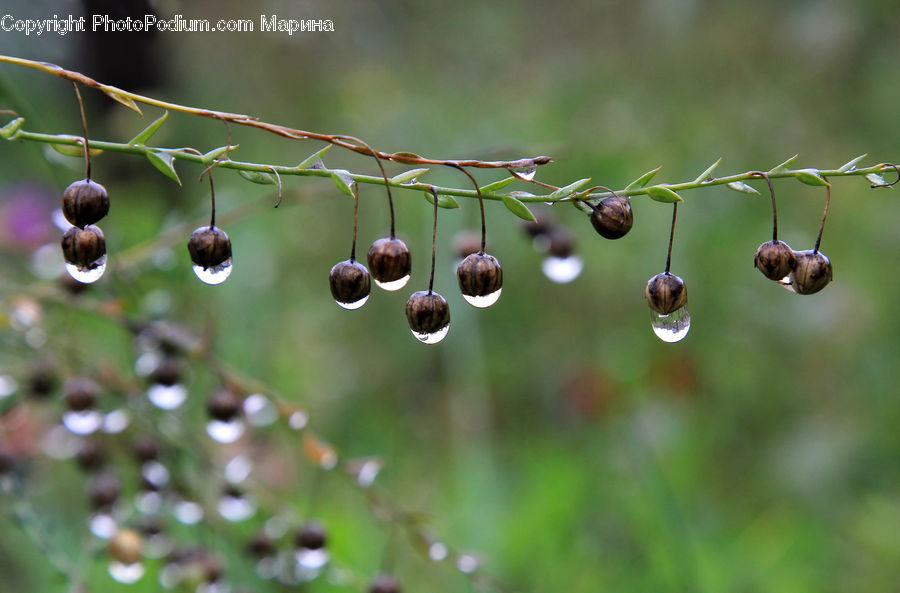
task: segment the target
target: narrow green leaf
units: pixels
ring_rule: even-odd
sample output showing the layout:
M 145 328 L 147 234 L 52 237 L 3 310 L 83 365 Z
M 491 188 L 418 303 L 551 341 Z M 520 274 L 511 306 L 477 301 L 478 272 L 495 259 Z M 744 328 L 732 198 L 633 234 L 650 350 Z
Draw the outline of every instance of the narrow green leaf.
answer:
M 333 145 L 329 144 L 321 149 L 315 152 L 299 163 L 296 167 L 298 169 L 303 169 L 310 168 L 310 166 L 315 164 Z
M 235 144 L 228 146 L 223 146 L 212 150 L 208 152 L 201 157 L 204 163 L 208 165 L 211 164 L 227 151 L 232 150 L 236 150 L 240 145 Z
M 741 181 L 727 183 L 727 187 L 733 190 L 744 193 L 754 195 L 760 195 L 759 191 L 747 184 Z
M 771 169 L 770 169 L 769 173 L 779 173 L 783 172 L 788 171 L 790 166 L 800 155 L 796 154 L 784 162 Z
M 276 180 L 272 174 L 258 171 L 238 170 L 238 174 L 249 181 L 259 184 L 270 185 L 276 185 Z
M 647 193 L 653 200 L 666 203 L 683 202 L 683 200 L 677 193 L 665 186 L 659 185 L 648 187 L 647 189 Z
M 134 100 L 129 97 L 114 90 L 104 90 L 105 94 L 125 106 L 137 112 L 138 114 L 143 115 L 142 111 Z
M 892 188 L 892 186 L 888 185 L 884 177 L 876 173 L 868 173 L 865 177 L 870 183 L 873 188 L 880 187 L 887 187 Z
M 837 170 L 840 172 L 847 172 L 854 168 L 861 160 L 868 156 L 867 153 L 857 157 L 846 163 Z
M 440 194 L 438 194 L 438 201 L 437 203 L 438 207 L 445 209 L 455 209 L 460 208 L 459 203 L 451 196 Z M 434 196 L 429 192 L 423 192 L 428 202 L 434 205 Z
M 166 120 L 168 115 L 168 111 L 165 111 L 162 116 L 161 116 L 150 124 L 145 128 L 131 140 L 129 141 L 128 145 L 144 145 L 161 126 Z
M 507 208 L 509 210 L 518 217 L 531 222 L 537 222 L 537 219 L 524 203 L 513 197 L 509 196 L 503 196 L 502 199 L 504 204 Z
M 509 177 L 504 179 L 497 181 L 481 187 L 482 193 L 488 192 L 492 192 L 497 191 L 504 188 L 515 181 L 516 181 L 517 177 Z
M 717 168 L 722 161 L 722 157 L 720 157 L 702 173 L 695 179 L 694 183 L 700 183 L 708 179 Z
M 16 134 L 23 124 L 25 120 L 22 116 L 14 119 L 5 125 L 0 129 L 0 137 L 6 139 L 10 138 Z
M 636 187 L 643 187 L 660 171 L 661 167 L 657 167 L 657 168 L 647 172 L 626 186 L 625 191 Z
M 351 177 L 349 171 L 340 169 L 330 171 L 332 180 L 341 191 L 351 197 L 353 197 L 352 185 L 355 183 Z
M 824 178 L 822 178 L 818 170 L 814 169 L 803 169 L 796 172 L 796 176 L 798 180 L 806 184 L 816 186 L 831 186 Z
M 171 154 L 159 151 L 151 151 L 147 150 L 145 154 L 150 162 L 161 172 L 181 185 L 181 182 L 174 167 L 174 158 Z
M 404 183 L 412 180 L 430 170 L 426 168 L 419 168 L 403 172 L 389 179 L 393 183 Z
M 58 153 L 66 156 L 83 158 L 84 154 L 84 148 L 80 145 L 74 145 L 76 146 L 57 144 L 49 144 Z M 91 156 L 95 156 L 100 154 L 103 152 L 101 149 L 91 148 L 90 151 Z
M 589 182 L 590 182 L 591 178 L 585 178 L 572 183 L 566 186 L 552 192 L 548 197 L 553 200 L 560 199 L 575 193 Z

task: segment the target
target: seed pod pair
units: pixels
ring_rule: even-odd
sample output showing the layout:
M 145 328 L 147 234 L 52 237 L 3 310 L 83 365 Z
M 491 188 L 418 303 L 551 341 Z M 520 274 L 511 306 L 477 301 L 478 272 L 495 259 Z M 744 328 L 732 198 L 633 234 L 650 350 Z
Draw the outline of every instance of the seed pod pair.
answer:
M 827 256 L 817 250 L 793 251 L 786 243 L 776 240 L 762 244 L 757 251 L 753 264 L 769 279 L 787 284 L 798 294 L 807 295 L 816 293 L 823 289 L 832 280 L 833 274 L 832 265 Z

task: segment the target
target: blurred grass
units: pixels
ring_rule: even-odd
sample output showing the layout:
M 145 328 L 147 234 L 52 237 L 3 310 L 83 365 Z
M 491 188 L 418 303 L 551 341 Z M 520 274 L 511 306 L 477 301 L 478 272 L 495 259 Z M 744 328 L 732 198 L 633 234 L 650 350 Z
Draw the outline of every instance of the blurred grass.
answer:
M 478 226 L 474 202 L 439 215 L 436 289 L 450 300 L 453 328 L 443 344 L 426 349 L 410 337 L 402 312 L 408 293 L 427 284 L 431 221 L 428 205 L 416 192 L 397 192 L 398 230 L 413 250 L 413 279 L 401 294 L 376 292 L 361 311 L 347 313 L 332 304 L 324 277 L 349 249 L 352 207 L 327 181 L 289 180 L 314 196 L 311 202 L 260 213 L 227 227 L 235 246 L 235 273 L 223 287 L 202 287 L 191 275 L 183 247 L 175 245 L 175 268 L 100 283 L 92 293 L 120 295 L 128 311 L 145 312 L 152 295 L 172 304 L 166 315 L 197 329 L 213 323 L 218 354 L 311 408 L 316 428 L 349 455 L 383 454 L 389 463 L 384 485 L 404 504 L 432 512 L 436 529 L 454 544 L 480 552 L 489 570 L 522 591 L 890 591 L 898 580 L 900 482 L 897 385 L 900 325 L 895 310 L 898 212 L 894 191 L 869 189 L 861 179 L 837 179 L 822 248 L 835 265 L 835 282 L 819 295 L 800 298 L 767 283 L 749 264 L 757 245 L 769 237 L 769 201 L 719 189 L 689 192 L 680 212 L 672 267 L 689 285 L 693 326 L 684 344 L 664 345 L 652 336 L 641 287 L 664 263 L 670 209 L 645 200 L 635 201 L 635 229 L 617 243 L 601 240 L 576 210 L 557 206 L 552 213 L 576 235 L 586 270 L 573 285 L 553 286 L 540 274 L 540 259 L 505 208 L 488 205 L 489 247 L 505 267 L 504 296 L 492 310 L 474 311 L 457 294 L 450 243 L 455 231 Z M 267 3 L 263 11 L 293 18 L 332 18 L 334 34 L 164 34 L 156 51 L 168 85 L 151 93 L 177 102 L 239 112 L 313 130 L 357 135 L 378 148 L 445 157 L 503 158 L 550 153 L 556 162 L 540 171 L 541 180 L 559 185 L 584 176 L 616 188 L 659 164 L 663 183 L 691 179 L 721 155 L 720 173 L 769 168 L 798 152 L 800 166 L 836 166 L 865 151 L 873 161 L 897 161 L 900 89 L 895 75 L 900 19 L 892 1 L 721 2 L 647 0 L 629 3 L 458 2 L 449 7 L 409 2 Z M 206 187 L 185 167 L 181 189 L 135 158 L 107 154 L 95 161 L 95 176 L 109 187 L 114 207 L 104 226 L 112 254 L 152 237 L 169 224 L 205 215 Z M 10 108 L 29 111 L 32 130 L 78 133 L 77 111 L 66 83 L 7 67 L 0 72 Z M 363 574 L 376 571 L 385 535 L 338 484 L 334 504 L 321 508 L 340 556 Z M 822 189 L 778 181 L 780 236 L 798 250 L 812 247 L 824 198 Z M 123 336 L 98 324 L 63 321 L 50 317 L 51 348 L 93 352 L 126 370 L 131 365 Z M 41 179 L 60 189 L 80 173 L 45 165 L 39 147 L 3 145 L 3 180 Z M 58 62 L 91 75 L 92 64 L 75 53 L 79 37 L 31 39 L 4 33 L 2 52 Z M 241 159 L 295 163 L 319 147 L 234 128 Z M 221 124 L 172 114 L 158 141 L 207 149 L 225 144 Z M 403 554 L 398 570 L 411 589 L 464 590 L 464 579 Z M 362 188 L 360 247 L 388 230 L 384 196 L 374 188 Z M 255 9 L 232 0 L 167 6 L 187 17 L 259 19 Z M 146 124 L 122 108 L 91 117 L 92 135 L 126 139 Z M 23 591 L 42 581 L 36 550 L 23 549 L 1 571 Z M 216 179 L 222 209 L 265 194 L 267 189 L 222 172 Z M 374 172 L 373 163 L 332 150 L 328 163 Z M 23 281 L 21 256 L 4 256 L 3 276 Z M 192 394 L 201 401 L 212 381 L 198 368 Z M 14 2 L 17 17 L 61 7 Z M 0 549 L 12 552 L 21 535 L 4 527 Z M 433 172 L 433 179 L 466 185 L 454 172 Z M 3 363 L 14 366 L 23 354 L 10 350 Z M 96 590 L 114 590 L 111 581 L 98 576 Z

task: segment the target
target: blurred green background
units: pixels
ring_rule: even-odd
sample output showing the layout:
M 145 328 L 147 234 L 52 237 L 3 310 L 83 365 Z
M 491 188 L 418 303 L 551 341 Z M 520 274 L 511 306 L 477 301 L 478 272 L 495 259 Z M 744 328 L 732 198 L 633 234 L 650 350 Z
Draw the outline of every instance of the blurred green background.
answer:
M 501 301 L 484 312 L 465 305 L 456 288 L 452 239 L 458 231 L 478 227 L 477 204 L 439 213 L 436 288 L 451 303 L 452 329 L 440 346 L 424 346 L 411 337 L 402 310 L 410 292 L 427 288 L 432 209 L 418 192 L 396 191 L 398 233 L 413 250 L 413 280 L 399 293 L 376 292 L 360 311 L 343 311 L 331 299 L 325 276 L 349 251 L 353 204 L 327 180 L 286 178 L 286 204 L 272 211 L 273 191 L 222 171 L 215 177 L 221 212 L 255 199 L 267 204 L 224 226 L 235 244 L 235 271 L 225 284 L 211 288 L 196 281 L 180 239 L 166 268 L 147 264 L 136 277 L 116 275 L 115 255 L 185 221 L 203 221 L 209 198 L 198 167 L 179 164 L 184 187 L 176 186 L 138 157 L 109 153 L 94 160 L 94 177 L 110 190 L 113 207 L 104 224 L 113 268 L 84 298 L 120 298 L 125 312 L 166 318 L 213 335 L 218 356 L 310 408 L 312 426 L 347 455 L 383 455 L 388 467 L 378 481 L 403 506 L 429 512 L 432 528 L 454 546 L 475 552 L 487 571 L 517 591 L 617 591 L 752 592 L 893 591 L 900 580 L 900 320 L 897 309 L 900 210 L 894 190 L 871 190 L 863 178 L 837 178 L 821 249 L 834 262 L 834 282 L 819 294 L 801 298 L 769 283 L 750 265 L 757 246 L 770 237 L 770 202 L 717 187 L 687 192 L 679 216 L 671 269 L 688 283 L 693 327 L 682 344 L 663 344 L 651 332 L 642 286 L 664 267 L 670 209 L 640 196 L 634 202 L 635 228 L 615 243 L 598 237 L 583 214 L 568 206 L 545 208 L 574 234 L 586 267 L 573 284 L 554 285 L 541 274 L 540 258 L 514 216 L 497 203 L 486 204 L 489 251 L 501 260 L 505 278 Z M 660 165 L 659 182 L 690 181 L 720 156 L 720 174 L 770 168 L 799 152 L 798 166 L 833 168 L 864 152 L 868 163 L 900 160 L 900 83 L 897 78 L 900 16 L 894 0 L 761 2 L 678 0 L 599 1 L 395 2 L 169 2 L 155 5 L 156 14 L 203 18 L 327 18 L 336 25 L 329 33 L 163 33 L 153 37 L 110 35 L 119 48 L 90 52 L 90 33 L 36 37 L 0 32 L 1 53 L 52 61 L 113 84 L 102 73 L 140 82 L 121 86 L 180 103 L 244 113 L 309 130 L 357 135 L 379 149 L 446 158 L 512 158 L 548 154 L 555 158 L 537 177 L 558 186 L 589 175 L 597 183 L 617 188 Z M 379 527 L 357 495 L 336 479 L 319 511 L 331 530 L 336 559 L 363 575 L 376 573 L 389 530 Z M 2 65 L 2 104 L 27 116 L 27 130 L 81 134 L 70 84 L 42 73 Z M 75 369 L 109 361 L 126 372 L 134 362 L 127 337 L 91 318 L 48 309 L 46 351 L 77 351 Z M 53 199 L 80 172 L 81 162 L 48 163 L 41 145 L 0 143 L 4 208 L 20 183 L 38 184 Z M 823 189 L 776 180 L 781 238 L 797 249 L 812 249 L 825 197 Z M 0 534 L 0 580 L 31 591 L 48 579 L 41 554 L 10 524 Z M 294 165 L 320 147 L 233 126 L 236 159 Z M 466 580 L 447 566 L 431 564 L 405 544 L 397 545 L 397 571 L 407 591 L 466 591 Z M 88 90 L 91 136 L 125 142 L 160 112 L 148 107 L 143 118 Z M 226 143 L 221 123 L 173 113 L 153 142 L 208 150 Z M 5 228 L 0 299 L 31 283 L 28 246 Z M 388 231 L 386 200 L 376 186 L 360 188 L 360 249 Z M 46 471 L 34 505 L 53 510 L 55 494 L 80 485 L 76 471 Z M 77 12 L 77 4 L 13 1 L 5 11 L 21 19 Z M 0 362 L 14 374 L 32 354 L 7 335 Z M 326 164 L 374 174 L 372 161 L 333 149 Z M 209 371 L 195 367 L 191 392 L 198 410 L 215 381 Z M 452 171 L 433 171 L 421 180 L 467 188 L 467 179 Z M 310 495 L 302 487 L 272 491 L 289 505 Z M 129 590 L 100 574 L 92 591 Z M 502 178 L 489 171 L 476 173 L 482 184 Z M 308 590 L 334 589 L 317 581 Z

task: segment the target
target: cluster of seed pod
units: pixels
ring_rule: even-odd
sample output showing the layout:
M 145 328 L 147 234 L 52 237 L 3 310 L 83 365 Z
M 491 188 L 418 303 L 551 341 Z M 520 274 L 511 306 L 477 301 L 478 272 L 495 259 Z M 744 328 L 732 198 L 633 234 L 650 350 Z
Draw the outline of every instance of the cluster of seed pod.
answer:
M 106 267 L 106 244 L 103 232 L 96 224 L 109 213 L 110 201 L 105 188 L 88 177 L 70 184 L 65 190 L 62 197 L 62 211 L 67 221 L 73 225 L 62 235 L 61 244 L 67 270 L 72 277 L 82 283 L 93 283 L 102 276 Z

